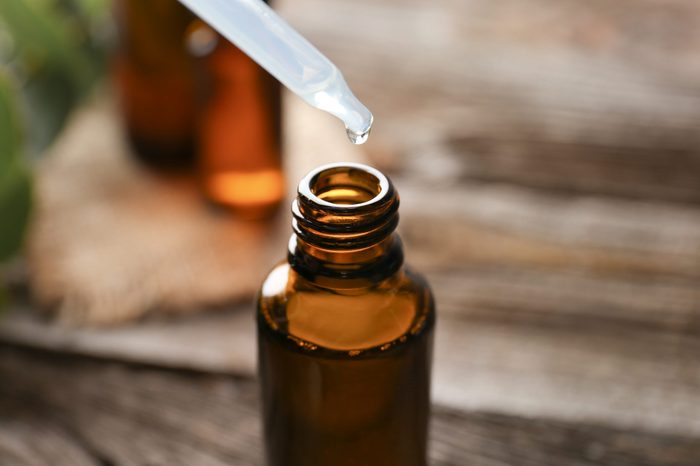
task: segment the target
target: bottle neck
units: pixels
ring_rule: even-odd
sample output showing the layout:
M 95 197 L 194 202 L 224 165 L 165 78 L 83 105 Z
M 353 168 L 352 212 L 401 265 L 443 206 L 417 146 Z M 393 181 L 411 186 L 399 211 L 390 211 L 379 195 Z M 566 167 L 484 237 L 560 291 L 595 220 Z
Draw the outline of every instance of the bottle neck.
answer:
M 357 164 L 344 163 L 324 166 L 313 171 L 302 180 L 299 186 L 298 195 L 292 206 L 292 224 L 294 232 L 289 243 L 289 262 L 296 271 L 309 280 L 329 282 L 351 286 L 358 283 L 376 283 L 396 273 L 403 263 L 402 243 L 394 231 L 398 223 L 398 212 L 399 198 L 389 179 L 373 168 Z
M 351 251 L 325 250 L 309 244 L 302 240 L 294 233 L 289 242 L 288 260 L 293 269 L 306 278 L 313 281 L 322 280 L 327 282 L 329 278 L 334 281 L 345 280 L 356 282 L 360 281 L 374 283 L 384 280 L 397 272 L 403 264 L 404 258 L 402 244 L 398 235 L 394 234 L 382 241 L 363 249 Z

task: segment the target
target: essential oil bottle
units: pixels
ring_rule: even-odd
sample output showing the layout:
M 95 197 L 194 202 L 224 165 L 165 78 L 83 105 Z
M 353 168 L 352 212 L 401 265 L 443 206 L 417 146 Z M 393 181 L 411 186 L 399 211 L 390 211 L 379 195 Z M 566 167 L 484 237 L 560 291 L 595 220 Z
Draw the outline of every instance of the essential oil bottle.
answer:
M 212 52 L 202 59 L 210 93 L 202 110 L 200 125 L 199 171 L 204 192 L 208 199 L 247 218 L 265 218 L 275 212 L 285 197 L 285 181 L 282 168 L 281 141 L 281 84 L 234 45 L 217 34 L 217 43 Z
M 401 240 L 394 231 L 398 223 L 399 198 L 390 180 L 376 169 L 360 164 L 343 163 L 323 166 L 312 171 L 299 184 L 297 197 L 292 206 L 293 220 L 287 260 L 277 265 L 264 281 L 258 299 L 258 353 L 263 409 L 267 466 L 426 466 L 432 345 L 435 317 L 434 302 L 428 284 L 419 274 L 404 266 Z
M 135 156 L 146 165 L 162 170 L 187 170 L 194 168 L 197 142 L 196 132 L 198 99 L 193 59 L 187 52 L 185 44 L 186 31 L 196 18 L 176 0 L 113 0 L 113 7 L 118 43 L 113 55 L 112 71 L 125 128 Z

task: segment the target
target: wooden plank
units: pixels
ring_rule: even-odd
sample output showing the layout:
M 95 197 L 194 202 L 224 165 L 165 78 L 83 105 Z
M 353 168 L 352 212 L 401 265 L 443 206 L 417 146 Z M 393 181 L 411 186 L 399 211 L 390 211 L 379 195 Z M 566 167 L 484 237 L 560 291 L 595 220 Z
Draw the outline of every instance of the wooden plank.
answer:
M 2 346 L 0 352 L 0 413 L 13 415 L 0 417 L 0 425 L 20 427 L 11 430 L 0 428 L 0 458 L 11 458 L 8 439 L 17 439 L 25 445 L 47 443 L 37 435 L 49 431 L 64 432 L 65 441 L 79 446 L 86 461 L 69 464 L 110 464 L 115 466 L 143 464 L 177 466 L 262 465 L 257 389 L 254 381 L 223 376 L 173 372 L 79 358 L 67 358 Z M 619 466 L 668 465 L 691 465 L 700 456 L 700 443 L 692 434 L 665 435 L 639 430 L 622 430 L 594 424 L 573 425 L 565 422 L 477 412 L 460 413 L 436 406 L 432 422 L 431 464 L 435 466 L 463 466 L 467 464 L 490 466 L 518 465 L 522 466 L 601 465 Z M 29 454 L 10 464 L 17 466 L 45 464 L 40 450 L 32 450 Z M 31 419 L 42 419 L 41 424 L 32 423 Z
M 433 419 L 432 454 L 435 464 L 455 466 L 475 465 L 484 466 L 602 466 L 614 466 L 633 465 L 638 466 L 685 465 L 695 465 L 700 454 L 697 441 L 691 437 L 653 434 L 634 430 L 611 429 L 600 425 L 572 424 L 544 419 L 523 418 L 515 416 L 503 416 L 491 413 L 472 412 L 460 413 L 438 409 Z
M 597 275 L 575 270 L 558 270 L 476 265 L 429 269 L 428 278 L 436 294 L 441 319 L 459 319 L 582 329 L 595 334 L 597 330 L 636 328 L 691 335 L 700 334 L 700 290 L 695 279 L 666 277 L 662 280 L 652 278 Z M 254 340 L 252 306 L 247 303 L 233 306 L 227 311 L 212 311 L 176 319 L 154 319 L 115 328 L 80 328 L 56 324 L 37 315 L 31 307 L 19 306 L 6 313 L 0 321 L 0 340 L 48 349 L 181 368 L 188 368 L 215 372 L 254 373 L 255 365 L 252 355 Z
M 103 464 L 88 451 L 73 437 L 72 433 L 53 420 L 47 421 L 41 413 L 24 410 L 20 405 L 6 402 L 0 402 L 0 466 L 43 466 L 49 464 L 84 466 L 99 466 Z
M 501 314 L 491 318 L 485 312 L 475 318 L 448 311 L 439 315 L 434 364 L 433 398 L 438 404 L 458 410 L 481 411 L 578 423 L 600 424 L 623 429 L 646 429 L 662 433 L 700 435 L 700 374 L 696 362 L 700 354 L 700 339 L 693 335 L 658 331 L 657 327 L 617 325 L 573 319 L 549 323 L 549 319 L 504 319 Z M 9 320 L 3 327 L 1 340 L 62 352 L 95 355 L 105 358 L 129 360 L 149 364 L 251 376 L 255 367 L 255 332 L 250 312 L 200 316 L 201 322 L 176 320 L 144 325 L 132 330 L 77 329 L 43 328 L 24 319 L 24 328 Z
M 408 149 L 400 156 L 402 173 L 420 179 L 426 165 L 435 163 L 434 158 L 451 168 L 446 180 L 478 183 L 493 182 L 536 188 L 557 195 L 569 195 L 593 193 L 632 198 L 646 198 L 676 201 L 698 201 L 698 182 L 700 171 L 700 144 L 683 139 L 665 142 L 667 146 L 651 142 L 645 147 L 631 146 L 625 142 L 604 144 L 584 141 L 553 141 L 546 136 L 516 137 L 507 134 L 484 136 L 475 136 L 454 134 L 437 144 Z
M 297 0 L 279 3 L 282 13 L 340 66 L 354 90 L 375 113 L 376 125 L 367 147 L 380 163 L 394 164 L 420 178 L 422 169 L 442 158 L 450 162 L 450 179 L 505 182 L 564 192 L 592 192 L 624 196 L 700 202 L 700 68 L 698 60 L 700 9 L 693 0 L 637 0 L 584 2 L 548 0 L 509 0 L 500 2 L 451 0 L 431 2 Z
M 700 342 L 694 337 L 616 326 L 591 329 L 584 326 L 558 327 L 450 319 L 443 319 L 438 327 L 434 366 L 434 401 L 454 409 L 491 412 L 537 419 L 542 418 L 565 421 L 574 424 L 598 424 L 624 429 L 642 429 L 679 435 L 697 435 L 700 431 L 700 371 L 695 363 L 700 355 Z
M 253 374 L 255 370 L 255 336 L 252 303 L 232 304 L 229 309 L 194 312 L 190 315 L 177 318 L 154 318 L 129 325 L 114 327 L 80 327 L 61 324 L 41 317 L 29 306 L 18 306 L 5 313 L 0 320 L 0 341 L 64 353 L 75 354 L 183 369 L 241 374 Z
M 598 197 L 551 197 L 532 190 L 500 185 L 464 186 L 418 183 L 398 177 L 396 181 L 402 197 L 402 218 L 400 227 L 409 263 L 429 274 L 443 311 L 451 314 L 489 319 L 569 326 L 600 326 L 630 324 L 697 335 L 700 313 L 700 210 L 693 207 L 646 201 L 636 201 Z
M 452 267 L 462 264 L 489 264 L 558 269 L 577 269 L 591 273 L 646 276 L 661 281 L 668 275 L 692 278 L 700 277 L 700 210 L 690 206 L 675 205 L 661 202 L 624 200 L 593 196 L 554 197 L 532 190 L 495 184 L 479 185 L 460 185 L 441 184 L 434 180 L 419 183 L 397 178 L 397 184 L 402 200 L 401 230 L 408 254 L 419 264 L 433 268 Z
M 696 279 L 669 276 L 653 277 L 635 275 L 592 273 L 572 267 L 559 269 L 547 268 L 487 265 L 461 265 L 448 268 L 429 269 L 428 277 L 437 297 L 441 316 L 518 323 L 527 323 L 552 327 L 584 327 L 593 333 L 597 328 L 618 327 L 641 327 L 653 331 L 700 335 L 700 288 Z
M 113 364 L 101 363 L 49 356 L 41 363 L 42 357 L 6 349 L 2 352 L 1 387 L 3 412 L 7 405 L 21 407 L 29 413 L 54 423 L 58 421 L 67 425 L 86 450 L 101 459 L 101 464 L 126 465 L 258 465 L 260 454 L 255 390 L 251 382 L 239 383 L 228 377 L 198 377 L 193 375 L 171 374 Z

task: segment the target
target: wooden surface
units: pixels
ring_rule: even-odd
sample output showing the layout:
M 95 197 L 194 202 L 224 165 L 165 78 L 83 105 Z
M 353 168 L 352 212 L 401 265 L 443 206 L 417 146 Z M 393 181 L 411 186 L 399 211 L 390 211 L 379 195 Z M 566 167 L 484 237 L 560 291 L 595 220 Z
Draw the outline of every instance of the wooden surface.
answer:
M 409 263 L 427 274 L 437 297 L 439 315 L 433 390 L 435 409 L 431 455 L 434 465 L 538 466 L 595 465 L 700 465 L 700 95 L 700 4 L 690 0 L 578 0 L 440 0 L 428 3 L 415 0 L 281 0 L 280 12 L 340 65 L 350 85 L 375 113 L 376 126 L 363 154 L 392 175 L 402 199 L 400 228 Z M 161 465 L 261 464 L 250 299 L 226 311 L 173 320 L 150 320 L 135 327 L 87 330 L 55 326 L 18 306 L 0 325 L 0 420 L 0 464 L 55 464 L 52 454 L 65 459 L 61 464 Z M 289 164 L 290 179 L 298 179 L 309 161 L 347 154 L 338 122 L 327 124 L 331 136 L 320 145 L 297 138 L 296 154 L 308 154 L 306 162 Z M 317 125 L 296 117 L 287 132 L 311 136 Z
M 222 465 L 262 465 L 257 389 L 254 381 L 229 376 L 171 372 L 153 368 L 79 358 L 68 358 L 0 346 L 0 438 L 0 466 L 62 464 L 74 466 L 103 465 Z M 552 420 L 474 412 L 463 413 L 437 405 L 433 416 L 431 457 L 433 466 L 500 465 L 543 466 L 615 464 L 622 465 L 695 465 L 700 454 L 700 445 L 695 438 L 679 435 L 650 435 L 641 431 L 612 429 L 583 423 L 574 425 Z
M 280 12 L 339 65 L 351 86 L 376 115 L 376 126 L 367 148 L 388 158 L 399 169 L 421 179 L 423 170 L 470 182 L 506 183 L 561 193 L 601 194 L 699 203 L 700 197 L 700 65 L 698 56 L 700 4 L 693 0 L 598 0 L 582 2 L 575 0 L 439 0 L 428 2 L 417 0 L 279 0 Z
M 659 329 L 651 324 L 597 317 L 596 313 L 567 316 L 565 307 L 559 315 L 553 303 L 540 314 L 518 306 L 517 296 L 503 294 L 499 304 L 496 296 L 504 292 L 495 285 L 489 290 L 491 307 L 473 307 L 469 300 L 479 300 L 479 294 L 471 290 L 467 275 L 431 275 L 432 281 L 449 280 L 437 289 L 441 312 L 437 332 L 434 369 L 433 400 L 440 405 L 467 412 L 480 411 L 538 419 L 550 419 L 573 424 L 587 423 L 622 429 L 645 430 L 651 433 L 700 436 L 700 371 L 696 363 L 700 355 L 700 341 L 694 333 Z M 255 336 L 252 307 L 242 306 L 227 312 L 209 313 L 185 319 L 148 322 L 137 326 L 114 329 L 67 329 L 42 323 L 26 310 L 8 318 L 3 324 L 0 339 L 17 344 L 47 349 L 65 354 L 82 354 L 173 368 L 231 374 L 243 377 L 253 377 L 255 369 Z M 545 296 L 556 302 L 553 291 Z M 471 271 L 483 278 L 485 271 Z M 631 313 L 634 307 L 621 307 Z

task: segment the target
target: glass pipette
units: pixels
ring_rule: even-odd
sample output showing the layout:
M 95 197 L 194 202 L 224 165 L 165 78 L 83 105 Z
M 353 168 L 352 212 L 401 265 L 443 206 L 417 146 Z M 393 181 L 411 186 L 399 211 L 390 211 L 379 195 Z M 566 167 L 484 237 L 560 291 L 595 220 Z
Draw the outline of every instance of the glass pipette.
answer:
M 349 139 L 355 144 L 362 144 L 367 140 L 373 119 L 371 112 L 353 95 L 340 72 L 335 65 L 261 0 L 179 0 L 183 4 L 244 52 L 288 88 L 312 106 L 330 113 L 344 122 Z

